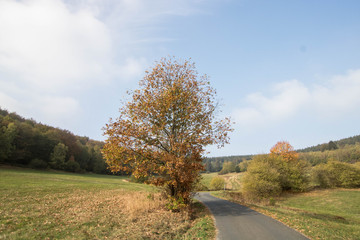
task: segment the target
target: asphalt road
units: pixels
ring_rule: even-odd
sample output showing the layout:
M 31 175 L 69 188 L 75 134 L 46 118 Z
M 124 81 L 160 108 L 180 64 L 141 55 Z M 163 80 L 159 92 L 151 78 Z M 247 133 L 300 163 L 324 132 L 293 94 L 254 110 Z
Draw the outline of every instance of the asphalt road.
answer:
M 204 192 L 196 194 L 195 198 L 205 204 L 211 211 L 215 218 L 216 226 L 218 230 L 217 239 L 224 240 L 231 240 L 235 239 L 248 240 L 253 240 L 257 239 L 262 240 L 268 240 L 272 239 L 277 240 L 301 240 L 308 239 L 300 233 L 269 217 L 259 213 L 251 209 L 241 205 L 211 196 L 209 193 L 202 193 Z

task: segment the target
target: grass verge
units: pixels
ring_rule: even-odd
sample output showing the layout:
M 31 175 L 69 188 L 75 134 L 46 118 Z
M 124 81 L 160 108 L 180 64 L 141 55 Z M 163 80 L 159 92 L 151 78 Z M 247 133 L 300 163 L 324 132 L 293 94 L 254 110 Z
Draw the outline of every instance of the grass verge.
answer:
M 175 213 L 167 211 L 164 207 L 165 201 L 153 186 L 127 182 L 125 177 L 88 174 L 74 174 L 58 172 L 49 172 L 24 169 L 8 169 L 0 168 L 0 239 L 197 239 L 203 236 L 209 240 L 215 233 L 211 217 L 201 205 L 195 204 L 191 212 L 186 211 Z

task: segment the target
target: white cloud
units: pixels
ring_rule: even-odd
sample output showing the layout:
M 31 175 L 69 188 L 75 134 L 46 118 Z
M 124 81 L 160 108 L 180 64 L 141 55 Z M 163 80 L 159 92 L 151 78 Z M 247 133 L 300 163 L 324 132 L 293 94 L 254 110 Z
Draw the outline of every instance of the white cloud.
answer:
M 20 109 L 19 107 L 20 105 L 17 100 L 12 97 L 7 95 L 6 93 L 0 92 L 0 103 L 4 104 L 4 106 L 8 106 L 6 107 L 13 110 L 16 109 Z
M 79 104 L 76 99 L 69 97 L 62 97 L 44 96 L 46 97 L 38 98 L 37 100 L 41 110 L 44 113 L 48 116 L 46 120 L 52 122 L 59 124 L 63 121 L 68 121 L 72 119 L 80 110 Z
M 245 108 L 238 109 L 234 111 L 235 119 L 238 124 L 245 126 L 249 125 L 252 126 L 256 126 L 265 124 L 269 122 L 278 121 L 293 116 L 309 99 L 310 94 L 307 88 L 303 84 L 296 80 L 292 80 L 276 84 L 273 86 L 272 90 L 275 94 L 271 97 L 267 97 L 260 93 L 255 93 L 247 95 L 246 101 L 249 106 Z
M 88 81 L 95 81 L 97 77 L 102 76 L 111 69 L 111 53 L 112 43 L 107 27 L 93 16 L 91 12 L 84 10 L 71 13 L 61 1 L 53 0 L 31 0 L 27 1 L 0 1 L 0 69 L 9 76 L 14 76 L 23 84 L 48 91 L 58 90 L 71 84 L 75 86 Z
M 322 86 L 318 85 L 314 87 L 313 94 L 313 102 L 317 112 L 325 116 L 332 116 L 341 115 L 345 113 L 353 111 L 353 110 L 358 111 L 360 104 L 360 69 L 356 70 L 352 70 L 348 71 L 345 75 L 339 75 L 334 77 L 328 82 L 327 86 Z
M 111 79 L 117 78 L 127 80 L 138 76 L 143 73 L 144 64 L 146 61 L 142 55 L 137 57 L 139 44 L 151 41 L 169 41 L 169 38 L 156 36 L 151 33 L 155 28 L 152 24 L 160 21 L 164 16 L 173 15 L 187 15 L 195 11 L 190 5 L 195 4 L 190 1 L 173 1 L 169 2 L 164 0 L 149 1 L 145 0 L 110 0 L 104 1 L 88 0 L 68 1 L 64 2 L 60 0 L 25 0 L 21 1 L 3 0 L 0 4 L 0 74 L 15 79 L 24 87 L 30 87 L 50 91 L 80 87 L 81 88 Z
M 130 79 L 134 76 L 140 75 L 138 74 L 144 72 L 144 66 L 145 66 L 147 62 L 145 58 L 136 59 L 131 57 L 126 59 L 123 65 L 118 68 L 118 75 L 125 79 L 125 80 Z
M 147 54 L 150 50 L 144 51 L 144 49 L 155 42 L 174 41 L 171 37 L 157 34 L 163 30 L 162 26 L 170 16 L 182 16 L 197 13 L 195 6 L 199 1 L 181 0 L 168 1 L 164 0 L 149 1 L 145 0 L 0 0 L 0 107 L 16 112 L 27 117 L 31 117 L 64 128 L 68 128 L 75 125 L 74 121 L 82 122 L 80 114 L 85 107 L 84 99 L 92 97 L 91 91 L 96 91 L 98 86 L 121 86 L 130 81 L 139 79 L 148 63 Z
M 349 71 L 344 75 L 335 76 L 322 85 L 315 85 L 307 87 L 302 83 L 297 80 L 287 81 L 275 84 L 271 90 L 272 96 L 267 97 L 264 93 L 257 93 L 249 94 L 245 100 L 247 106 L 243 108 L 235 109 L 233 115 L 237 123 L 243 128 L 248 127 L 252 129 L 259 127 L 269 126 L 281 122 L 285 121 L 291 118 L 299 117 L 303 118 L 316 116 L 321 119 L 325 119 L 329 117 L 333 117 L 340 118 L 349 113 L 358 112 L 360 104 L 360 70 Z
M 77 114 L 81 113 L 79 102 L 75 99 L 71 97 L 56 96 L 50 95 L 38 95 L 34 93 L 22 91 L 14 92 L 10 95 L 16 96 L 14 97 L 10 96 L 4 92 L 0 92 L 0 97 L 1 107 L 13 111 L 20 113 L 25 117 L 31 118 L 38 117 L 43 121 L 50 123 L 55 126 L 62 127 L 64 126 L 64 121 L 67 122 L 72 121 L 74 117 L 75 119 Z M 36 110 L 34 114 L 34 109 Z

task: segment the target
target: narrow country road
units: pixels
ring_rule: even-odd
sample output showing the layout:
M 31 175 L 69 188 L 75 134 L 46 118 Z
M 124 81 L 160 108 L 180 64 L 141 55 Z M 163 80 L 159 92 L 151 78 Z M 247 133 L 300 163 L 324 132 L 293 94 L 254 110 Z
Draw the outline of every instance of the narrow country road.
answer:
M 231 240 L 235 239 L 248 240 L 256 240 L 254 239 L 268 240 L 272 239 L 277 240 L 291 240 L 300 239 L 302 240 L 309 239 L 296 231 L 273 219 L 244 206 L 211 196 L 209 193 L 202 192 L 196 194 L 195 199 L 196 199 L 204 203 L 210 210 L 214 216 L 218 232 L 217 239 L 222 240 Z

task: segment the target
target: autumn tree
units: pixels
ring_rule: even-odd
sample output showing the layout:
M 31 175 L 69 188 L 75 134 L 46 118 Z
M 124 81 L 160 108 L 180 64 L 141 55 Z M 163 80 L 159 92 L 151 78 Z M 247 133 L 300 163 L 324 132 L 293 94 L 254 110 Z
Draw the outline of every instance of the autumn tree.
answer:
M 103 154 L 111 171 L 116 172 L 120 171 L 131 172 L 134 177 L 148 177 L 148 182 L 160 186 L 164 186 L 169 198 L 188 203 L 190 198 L 190 194 L 195 182 L 199 179 L 199 173 L 203 168 L 203 155 L 206 146 L 215 144 L 221 147 L 229 141 L 228 132 L 232 130 L 229 118 L 217 120 L 216 113 L 218 105 L 215 98 L 216 94 L 215 90 L 211 87 L 207 76 L 198 76 L 194 63 L 188 60 L 180 61 L 173 58 L 168 59 L 164 58 L 157 62 L 150 71 L 146 71 L 144 77 L 139 84 L 139 89 L 128 93 L 132 98 L 119 109 L 120 115 L 115 121 L 111 119 L 104 129 L 104 134 L 108 137 L 103 150 Z
M 285 141 L 279 141 L 270 149 L 270 153 L 273 154 L 280 155 L 286 162 L 297 161 L 298 159 L 298 154 L 290 144 L 289 142 Z
M 253 158 L 248 164 L 247 171 L 243 179 L 243 190 L 245 197 L 252 199 L 265 199 L 271 197 L 277 196 L 284 191 L 293 191 L 295 192 L 304 191 L 308 188 L 310 167 L 308 162 L 298 159 L 298 155 L 293 148 L 288 142 L 282 141 L 276 144 L 275 146 L 270 149 L 270 154 L 258 155 Z
M 307 187 L 309 181 L 308 176 L 309 167 L 309 163 L 299 159 L 299 154 L 295 151 L 293 147 L 289 142 L 285 141 L 278 141 L 270 150 L 270 155 L 275 155 L 280 156 L 283 163 L 281 169 L 281 181 L 282 189 L 285 190 L 300 191 L 304 191 Z

